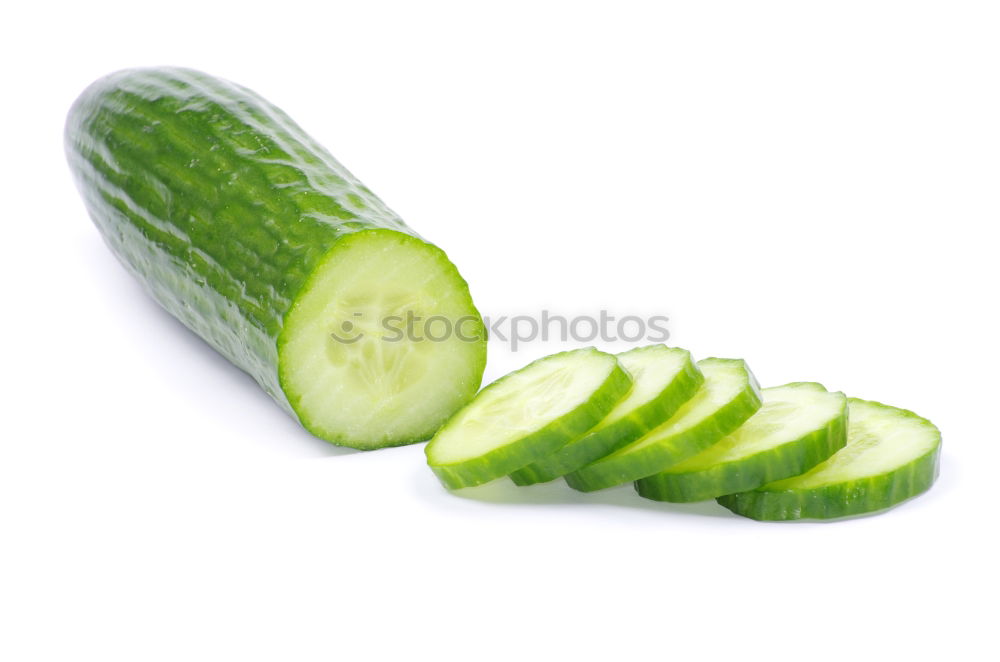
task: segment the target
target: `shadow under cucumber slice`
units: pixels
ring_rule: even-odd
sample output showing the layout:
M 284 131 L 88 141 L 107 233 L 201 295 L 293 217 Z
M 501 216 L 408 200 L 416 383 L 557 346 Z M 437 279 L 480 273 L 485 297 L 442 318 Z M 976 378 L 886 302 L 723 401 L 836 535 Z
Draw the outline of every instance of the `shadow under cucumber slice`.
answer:
M 584 435 L 570 442 L 551 455 L 514 472 L 510 476 L 514 483 L 521 486 L 550 481 L 580 468 L 638 439 L 644 434 L 667 420 L 697 392 L 704 379 L 687 350 L 659 345 L 649 345 L 618 354 L 618 361 L 633 378 L 632 389 L 601 422 Z
M 759 520 L 829 519 L 875 512 L 890 507 L 928 490 L 937 477 L 941 439 L 940 431 L 929 421 L 909 411 L 871 401 L 848 398 L 848 439 L 845 447 L 804 474 L 765 485 L 758 489 L 719 497 L 716 501 L 736 514 Z
M 716 443 L 741 425 L 761 407 L 760 387 L 744 361 L 736 359 L 707 358 L 696 363 L 706 380 L 694 397 L 683 405 L 671 418 L 636 441 L 564 477 L 572 488 L 582 491 L 592 491 L 622 484 L 652 475 L 698 453 Z
M 828 458 L 845 445 L 847 432 L 847 398 L 840 392 L 828 392 L 822 385 L 814 383 L 794 383 L 762 390 L 763 407 L 734 432 L 706 450 L 659 473 L 636 481 L 635 489 L 641 496 L 655 500 L 674 502 L 689 502 L 705 500 L 736 492 L 754 489 L 772 481 L 799 475 Z
M 478 485 L 504 476 L 552 453 L 602 420 L 631 388 L 632 379 L 613 356 L 590 347 L 547 356 L 501 378 L 485 388 L 441 428 L 425 448 L 428 464 L 444 485 L 453 489 Z

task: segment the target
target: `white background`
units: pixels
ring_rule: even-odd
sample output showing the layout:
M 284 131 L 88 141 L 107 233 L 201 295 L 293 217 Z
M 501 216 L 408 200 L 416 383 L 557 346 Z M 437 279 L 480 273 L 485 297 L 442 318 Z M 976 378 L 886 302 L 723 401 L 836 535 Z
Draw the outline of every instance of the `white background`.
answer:
M 0 454 L 0 658 L 7 660 L 133 660 L 677 659 L 996 659 L 998 402 L 997 225 L 1000 208 L 1000 19 L 995 2 L 790 2 L 593 3 L 210 3 L 16 3 L 4 9 L 2 49 L 3 408 Z M 187 65 L 244 83 L 283 107 L 423 235 L 445 248 L 467 277 L 480 310 L 492 315 L 555 310 L 670 315 L 671 341 L 699 355 L 745 357 L 764 385 L 802 379 L 915 410 L 938 424 L 945 437 L 941 478 L 931 492 L 884 515 L 834 523 L 761 524 L 738 518 L 714 504 L 678 506 L 642 501 L 627 488 L 582 496 L 559 483 L 520 490 L 500 483 L 449 495 L 424 465 L 422 445 L 361 454 L 337 449 L 304 433 L 248 379 L 152 303 L 105 249 L 72 185 L 61 150 L 62 121 L 72 100 L 91 80 L 120 67 L 157 64 Z M 487 381 L 560 346 L 535 343 L 516 353 L 492 342 Z

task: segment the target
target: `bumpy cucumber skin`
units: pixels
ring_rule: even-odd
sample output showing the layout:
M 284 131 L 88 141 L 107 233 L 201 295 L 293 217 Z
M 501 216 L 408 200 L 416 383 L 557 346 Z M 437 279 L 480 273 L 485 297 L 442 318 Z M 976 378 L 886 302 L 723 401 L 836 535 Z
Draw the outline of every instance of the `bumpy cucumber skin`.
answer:
M 157 302 L 238 367 L 249 373 L 274 400 L 317 436 L 324 436 L 299 414 L 283 388 L 278 366 L 285 317 L 313 274 L 343 238 L 359 233 L 392 233 L 404 241 L 424 242 L 372 193 L 283 112 L 250 90 L 196 71 L 178 68 L 127 69 L 94 82 L 73 105 L 66 122 L 65 141 L 68 161 L 89 212 L 111 250 Z M 385 441 L 377 446 L 413 443 L 420 438 Z M 359 447 L 353 441 L 326 437 L 327 441 Z M 485 369 L 485 334 L 483 330 L 481 367 Z M 455 269 L 455 285 L 468 289 Z M 443 264 L 450 265 L 444 253 L 435 248 Z
M 738 460 L 715 465 L 700 471 L 674 473 L 669 470 L 638 480 L 634 484 L 639 495 L 652 500 L 680 503 L 702 501 L 733 493 L 751 490 L 774 481 L 802 474 L 843 448 L 847 439 L 847 401 L 845 397 L 841 414 L 830 421 L 828 425 L 798 439 Z
M 881 511 L 928 491 L 939 474 L 940 450 L 941 446 L 940 433 L 935 426 L 938 442 L 926 453 L 897 469 L 877 475 L 809 489 L 772 491 L 765 486 L 758 489 L 718 497 L 716 501 L 734 513 L 757 521 L 783 521 L 805 519 L 836 519 Z M 848 403 L 857 401 L 889 408 L 933 427 L 930 421 L 912 412 L 880 403 L 849 398 Z
M 628 391 L 632 382 L 631 377 L 620 365 L 616 365 L 602 384 L 586 402 L 532 434 L 475 458 L 452 464 L 438 464 L 433 461 L 434 439 L 425 447 L 428 464 L 444 486 L 451 490 L 480 485 L 502 477 L 556 451 L 565 444 L 581 435 L 598 423 Z M 485 393 L 496 385 L 507 379 L 508 375 L 485 387 L 481 393 Z M 556 355 L 537 359 L 543 361 Z M 447 429 L 447 422 L 439 432 Z
M 636 440 L 644 434 L 668 419 L 688 400 L 693 396 L 704 381 L 702 374 L 691 359 L 689 354 L 684 368 L 664 391 L 656 397 L 614 423 L 571 442 L 552 455 L 512 473 L 509 478 L 517 485 L 523 486 L 550 481 L 581 468 Z
M 740 361 L 746 370 L 747 383 L 742 392 L 710 418 L 674 437 L 669 444 L 654 444 L 628 454 L 627 459 L 619 459 L 613 454 L 566 475 L 564 479 L 570 487 L 578 491 L 589 492 L 625 484 L 657 473 L 704 450 L 736 429 L 759 409 L 762 403 L 760 389 L 753 375 L 743 361 L 731 359 L 706 359 L 702 361 Z

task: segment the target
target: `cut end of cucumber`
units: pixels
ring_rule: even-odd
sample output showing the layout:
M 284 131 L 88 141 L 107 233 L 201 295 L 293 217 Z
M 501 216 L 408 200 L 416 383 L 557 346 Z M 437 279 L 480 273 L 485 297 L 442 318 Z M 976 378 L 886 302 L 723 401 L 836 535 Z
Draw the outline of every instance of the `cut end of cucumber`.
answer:
M 411 443 L 428 439 L 449 416 L 471 399 L 479 388 L 486 360 L 485 329 L 464 281 L 441 249 L 409 235 L 388 229 L 361 230 L 338 241 L 293 303 L 279 341 L 279 373 L 284 394 L 303 425 L 315 435 L 337 444 L 366 449 Z

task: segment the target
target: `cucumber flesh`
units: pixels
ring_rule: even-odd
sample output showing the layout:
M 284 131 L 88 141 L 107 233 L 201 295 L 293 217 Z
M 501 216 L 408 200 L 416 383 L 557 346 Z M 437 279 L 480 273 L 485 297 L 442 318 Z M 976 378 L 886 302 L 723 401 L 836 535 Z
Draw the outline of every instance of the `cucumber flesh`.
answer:
M 553 480 L 578 469 L 636 440 L 653 428 L 667 420 L 687 401 L 694 396 L 704 379 L 687 350 L 659 345 L 653 345 L 634 349 L 617 355 L 619 362 L 632 377 L 633 385 L 630 391 L 601 422 L 583 436 L 567 444 L 551 455 L 512 473 L 511 478 L 515 484 L 526 485 Z
M 631 387 L 632 379 L 613 356 L 589 347 L 547 356 L 503 377 L 485 388 L 439 430 L 425 449 L 428 464 L 445 486 L 453 489 L 481 484 L 506 475 L 548 455 L 588 430 L 606 416 Z
M 358 231 L 338 241 L 292 306 L 278 341 L 279 372 L 282 388 L 304 426 L 318 436 L 358 448 L 377 447 L 427 439 L 478 388 L 483 358 L 479 317 L 470 313 L 467 291 L 456 283 L 457 272 L 440 249 L 408 235 L 389 230 Z
M 846 447 L 802 475 L 770 483 L 758 489 L 719 497 L 718 502 L 735 513 L 758 520 L 827 519 L 855 515 L 883 510 L 928 490 L 938 475 L 941 436 L 939 430 L 929 421 L 909 411 L 871 401 L 848 398 L 848 434 Z
M 841 392 L 829 392 L 819 383 L 794 383 L 762 390 L 762 408 L 734 432 L 706 450 L 659 473 L 636 481 L 635 488 L 641 496 L 659 501 L 682 502 L 700 501 L 740 491 L 751 490 L 773 481 L 801 474 L 829 457 L 845 445 L 847 432 L 847 399 Z
M 698 362 L 698 366 L 704 377 L 704 383 L 694 397 L 683 405 L 671 418 L 636 441 L 566 476 L 566 482 L 575 489 L 582 491 L 593 491 L 637 480 L 659 472 L 713 445 L 740 426 L 761 407 L 761 398 L 758 383 L 743 360 L 710 358 Z

